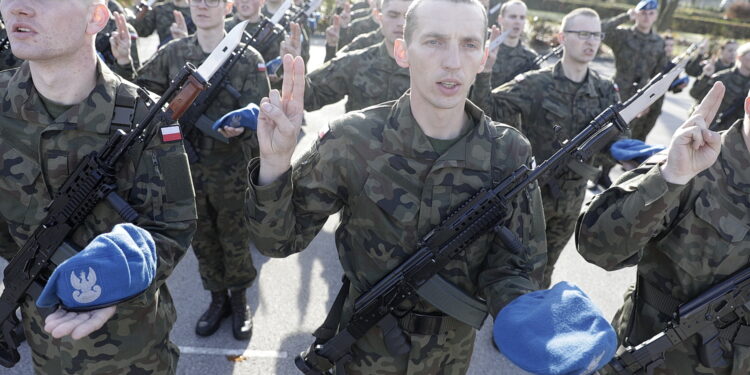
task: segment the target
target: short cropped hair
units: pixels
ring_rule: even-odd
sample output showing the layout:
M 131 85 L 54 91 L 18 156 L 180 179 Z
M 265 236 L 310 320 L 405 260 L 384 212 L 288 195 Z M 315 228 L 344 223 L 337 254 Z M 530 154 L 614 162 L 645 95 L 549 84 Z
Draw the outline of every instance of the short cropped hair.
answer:
M 565 15 L 562 20 L 560 28 L 561 32 L 567 29 L 570 23 L 575 17 L 582 16 L 594 18 L 600 18 L 598 14 L 594 9 L 588 8 L 577 8 Z
M 477 0 L 414 0 L 408 9 L 406 15 L 406 19 L 404 29 L 404 39 L 407 45 L 409 44 L 412 37 L 417 26 L 417 20 L 416 12 L 422 3 L 429 1 L 444 1 L 456 4 L 467 4 L 477 6 L 481 11 L 483 20 L 482 23 L 482 34 L 483 38 L 482 43 L 483 46 L 487 36 L 485 31 L 488 24 L 487 11 L 483 5 Z
M 511 0 L 502 4 L 500 9 L 499 12 L 500 16 L 504 16 L 505 12 L 507 8 L 513 5 L 519 4 L 524 6 L 524 8 L 528 9 L 524 1 L 520 0 Z

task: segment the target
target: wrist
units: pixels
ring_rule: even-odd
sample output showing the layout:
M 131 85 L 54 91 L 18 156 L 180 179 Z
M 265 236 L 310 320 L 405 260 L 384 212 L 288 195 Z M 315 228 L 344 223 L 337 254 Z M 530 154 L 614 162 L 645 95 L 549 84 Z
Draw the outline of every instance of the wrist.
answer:
M 672 184 L 679 185 L 684 185 L 688 183 L 695 175 L 689 175 L 681 174 L 672 169 L 667 162 L 660 166 L 660 171 L 665 181 Z
M 258 176 L 258 186 L 264 186 L 273 183 L 291 167 L 291 158 L 286 159 L 282 158 L 277 159 L 273 158 L 261 158 Z

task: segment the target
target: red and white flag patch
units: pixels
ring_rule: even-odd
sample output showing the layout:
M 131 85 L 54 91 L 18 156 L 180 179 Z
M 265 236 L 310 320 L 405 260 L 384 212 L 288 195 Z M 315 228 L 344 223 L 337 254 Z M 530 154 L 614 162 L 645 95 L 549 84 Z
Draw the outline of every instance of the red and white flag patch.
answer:
M 162 142 L 170 142 L 182 140 L 182 136 L 179 125 L 173 125 L 175 126 L 162 127 L 161 130 Z
M 257 67 L 257 71 L 261 72 L 265 72 L 267 70 L 266 65 L 267 64 L 262 63 L 258 63 Z

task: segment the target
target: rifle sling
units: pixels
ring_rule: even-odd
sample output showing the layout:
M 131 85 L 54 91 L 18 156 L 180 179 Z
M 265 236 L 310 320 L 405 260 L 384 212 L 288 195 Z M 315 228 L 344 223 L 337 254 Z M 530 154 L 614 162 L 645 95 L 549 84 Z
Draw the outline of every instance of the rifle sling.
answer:
M 671 318 L 678 309 L 682 302 L 676 299 L 670 295 L 666 294 L 659 290 L 640 276 L 638 276 L 636 292 L 637 294 L 637 298 L 644 302 L 655 309 L 662 314 Z
M 419 288 L 416 292 L 424 299 L 444 313 L 458 320 L 479 330 L 488 314 L 486 303 L 466 293 L 457 286 L 446 280 L 438 274 L 432 277 Z

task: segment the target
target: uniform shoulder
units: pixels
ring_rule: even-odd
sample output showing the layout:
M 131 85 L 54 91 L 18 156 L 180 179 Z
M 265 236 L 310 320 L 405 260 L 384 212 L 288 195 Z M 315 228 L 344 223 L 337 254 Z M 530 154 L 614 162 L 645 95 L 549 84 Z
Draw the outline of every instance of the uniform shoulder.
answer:
M 508 156 L 516 156 L 519 158 L 519 162 L 523 163 L 532 155 L 530 142 L 522 132 L 515 128 L 509 125 L 491 120 L 487 118 L 489 126 L 494 130 L 495 136 L 495 147 L 497 147 L 504 152 L 496 153 L 504 158 Z
M 551 66 L 536 70 L 530 71 L 520 74 L 513 78 L 513 82 L 516 84 L 533 85 L 537 85 L 552 81 L 553 77 L 553 66 Z
M 5 70 L 1 72 L 0 73 L 0 90 L 5 91 L 9 85 L 12 78 L 19 68 L 12 68 L 14 69 Z
M 358 142 L 367 140 L 371 141 L 375 138 L 372 130 L 382 128 L 385 122 L 392 110 L 395 101 L 390 101 L 348 113 L 331 122 L 328 129 L 338 138 L 346 138 L 350 140 L 355 144 L 362 144 Z
M 590 73 L 592 77 L 593 80 L 598 87 L 605 89 L 615 89 L 615 85 L 614 81 L 610 79 L 603 76 L 598 72 L 596 70 L 590 69 Z

